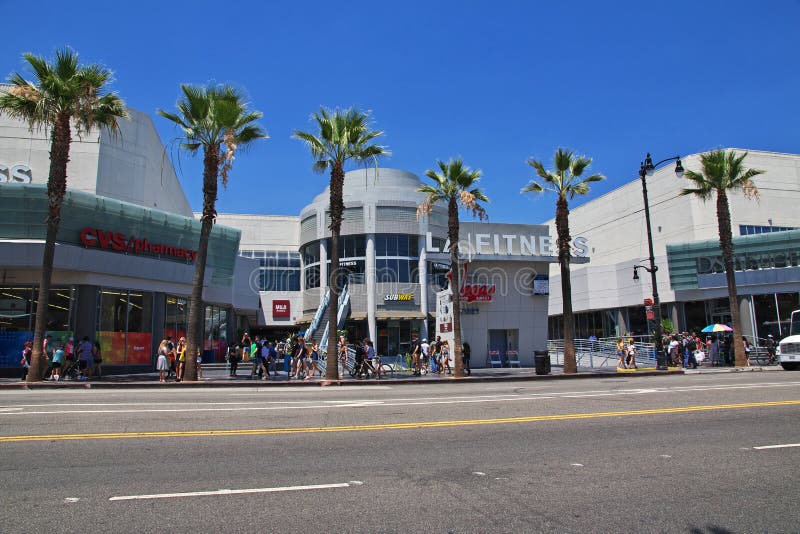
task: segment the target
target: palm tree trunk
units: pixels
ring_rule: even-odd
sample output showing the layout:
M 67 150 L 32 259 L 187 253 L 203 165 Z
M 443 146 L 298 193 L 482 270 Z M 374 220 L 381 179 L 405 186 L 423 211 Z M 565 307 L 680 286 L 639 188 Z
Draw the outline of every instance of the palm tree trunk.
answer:
M 333 167 L 331 172 L 330 193 L 331 243 L 329 252 L 330 262 L 330 269 L 328 275 L 328 286 L 330 290 L 329 309 L 328 355 L 326 369 L 326 380 L 339 380 L 337 363 L 338 353 L 338 301 L 340 293 L 339 276 L 339 249 L 338 245 L 344 208 L 343 197 L 344 173 L 342 165 L 337 163 Z
M 204 198 L 200 237 L 195 263 L 195 267 L 187 328 L 187 341 L 183 375 L 182 380 L 187 381 L 197 381 L 197 351 L 199 347 L 202 351 L 202 343 L 204 312 L 203 294 L 204 280 L 210 235 L 216 216 L 215 203 L 217 199 L 219 159 L 219 148 L 213 145 L 205 147 L 204 164 L 204 175 L 203 190 Z
M 453 361 L 453 378 L 460 378 L 464 376 L 462 358 L 461 360 L 462 351 L 461 347 L 462 341 L 460 319 L 460 290 L 461 286 L 460 279 L 459 250 L 459 228 L 458 205 L 455 197 L 451 196 L 448 205 L 448 237 L 450 241 L 450 254 L 452 278 L 452 293 L 453 331 L 454 341 L 451 353 Z
M 570 267 L 570 237 L 568 219 L 569 212 L 567 199 L 560 197 L 557 202 L 556 223 L 558 238 L 558 251 L 561 279 L 564 333 L 564 374 L 570 374 L 577 373 L 577 368 L 574 344 L 574 317 L 572 309 Z
M 717 193 L 717 213 L 720 243 L 724 263 L 730 308 L 733 326 L 733 346 L 736 367 L 743 367 L 747 365 L 746 356 L 742 341 L 741 321 L 739 311 L 733 257 L 734 251 L 733 247 L 729 205 L 725 191 L 720 189 Z
M 49 306 L 49 299 L 52 275 L 54 264 L 55 244 L 60 222 L 60 211 L 66 192 L 67 182 L 67 167 L 69 156 L 71 139 L 70 118 L 68 114 L 61 114 L 53 126 L 51 138 L 51 161 L 48 179 L 48 204 L 47 229 L 42 264 L 42 269 L 38 292 L 31 365 L 26 381 L 31 382 L 41 381 L 47 366 L 43 346 L 43 342 L 47 327 L 47 317 Z

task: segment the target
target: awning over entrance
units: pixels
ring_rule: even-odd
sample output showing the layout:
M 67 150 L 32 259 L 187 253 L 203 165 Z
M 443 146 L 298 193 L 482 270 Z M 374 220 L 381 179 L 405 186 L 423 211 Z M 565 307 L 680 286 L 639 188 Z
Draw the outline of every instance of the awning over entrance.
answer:
M 419 311 L 407 310 L 409 311 L 397 310 L 392 310 L 388 311 L 376 311 L 376 320 L 415 320 L 424 319 L 425 315 Z

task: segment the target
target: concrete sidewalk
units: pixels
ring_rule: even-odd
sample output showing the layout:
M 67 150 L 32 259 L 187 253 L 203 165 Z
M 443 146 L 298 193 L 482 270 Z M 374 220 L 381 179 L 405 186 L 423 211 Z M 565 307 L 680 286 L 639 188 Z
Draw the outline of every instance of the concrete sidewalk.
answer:
M 577 374 L 565 375 L 562 367 L 553 367 L 550 375 L 536 375 L 534 368 L 487 368 L 473 369 L 471 376 L 456 380 L 450 375 L 429 374 L 419 377 L 407 372 L 398 372 L 383 379 L 354 379 L 348 375 L 337 381 L 328 381 L 323 376 L 306 379 L 288 379 L 286 372 L 280 371 L 277 377 L 266 380 L 254 380 L 242 369 L 237 377 L 231 378 L 224 366 L 203 369 L 203 378 L 195 382 L 176 382 L 172 380 L 161 384 L 158 372 L 124 375 L 108 375 L 88 381 L 47 381 L 31 384 L 10 378 L 0 378 L 0 389 L 62 388 L 165 388 L 208 387 L 298 387 L 418 384 L 441 382 L 457 383 L 575 379 L 696 374 L 774 371 L 782 371 L 781 366 L 750 367 L 746 368 L 716 367 L 699 368 L 694 370 L 671 368 L 667 371 L 657 371 L 653 368 L 641 368 L 633 370 L 618 370 L 614 368 L 580 368 Z

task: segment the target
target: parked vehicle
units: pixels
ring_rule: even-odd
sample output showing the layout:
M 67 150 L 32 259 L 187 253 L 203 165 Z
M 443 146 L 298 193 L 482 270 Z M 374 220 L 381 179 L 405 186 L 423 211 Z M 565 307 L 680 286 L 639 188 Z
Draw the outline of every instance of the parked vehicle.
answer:
M 792 312 L 791 316 L 790 331 L 789 335 L 781 340 L 778 347 L 777 352 L 778 359 L 782 367 L 786 370 L 796 370 L 800 369 L 800 309 Z

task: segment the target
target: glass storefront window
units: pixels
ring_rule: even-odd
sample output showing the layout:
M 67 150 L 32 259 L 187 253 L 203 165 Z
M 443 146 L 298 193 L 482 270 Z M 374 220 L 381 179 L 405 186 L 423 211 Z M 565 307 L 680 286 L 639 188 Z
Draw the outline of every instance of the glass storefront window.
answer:
M 38 288 L 34 286 L 0 286 L 0 367 L 18 367 L 22 350 L 26 341 L 32 340 L 38 294 Z M 76 299 L 76 291 L 71 287 L 55 287 L 50 290 L 47 318 L 47 333 L 51 334 L 55 340 L 66 343 L 74 334 L 74 326 Z
M 203 355 L 203 362 L 224 361 L 227 344 L 227 334 L 228 310 L 217 306 L 210 305 L 205 308 Z
M 109 288 L 101 288 L 98 294 L 98 321 L 96 339 L 100 344 L 103 356 L 103 363 L 113 365 L 149 365 L 152 360 L 151 350 L 152 340 L 152 293 Z
M 170 336 L 172 340 L 177 340 L 181 337 L 185 337 L 187 329 L 188 309 L 188 299 L 174 296 L 167 296 L 166 303 L 164 333 L 165 337 Z
M 780 325 L 780 336 L 783 337 L 788 336 L 790 332 L 791 312 L 800 309 L 800 293 L 781 293 L 776 295 Z

